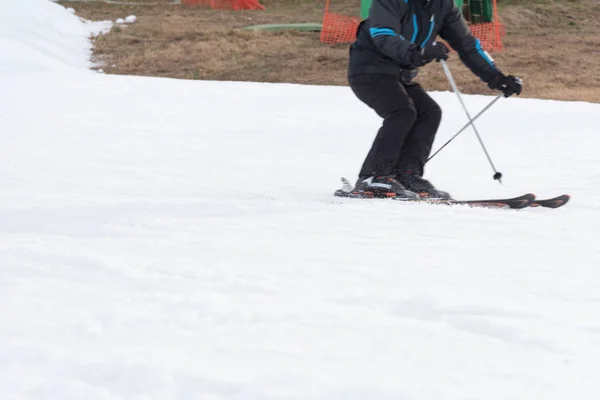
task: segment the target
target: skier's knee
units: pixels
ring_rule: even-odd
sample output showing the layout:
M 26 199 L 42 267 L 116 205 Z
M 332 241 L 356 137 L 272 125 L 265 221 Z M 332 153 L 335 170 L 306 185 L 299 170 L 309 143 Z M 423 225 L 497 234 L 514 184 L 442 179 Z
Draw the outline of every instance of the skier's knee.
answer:
M 436 103 L 434 102 L 429 106 L 427 112 L 429 116 L 429 118 L 427 119 L 435 120 L 439 123 L 441 121 L 442 115 L 442 110 L 440 106 Z
M 417 118 L 417 111 L 413 104 L 407 104 L 406 106 L 398 108 L 392 111 L 384 118 L 388 121 L 392 121 L 395 123 L 400 123 L 409 125 L 413 125 Z

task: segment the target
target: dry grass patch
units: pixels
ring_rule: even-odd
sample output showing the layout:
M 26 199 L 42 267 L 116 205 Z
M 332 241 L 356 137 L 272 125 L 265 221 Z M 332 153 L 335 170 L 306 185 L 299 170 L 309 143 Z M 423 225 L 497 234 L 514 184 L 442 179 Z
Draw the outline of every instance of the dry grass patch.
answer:
M 509 35 L 505 41 L 507 49 L 500 54 L 495 55 L 496 61 L 505 72 L 519 75 L 524 81 L 524 90 L 523 97 L 569 100 L 582 100 L 600 103 L 600 81 L 594 78 L 600 74 L 600 36 L 590 33 L 574 35 L 557 33 L 553 35 L 533 35 L 529 36 Z M 463 92 L 492 94 L 493 92 L 481 87 L 483 83 L 476 79 L 455 57 L 449 64 L 453 70 L 457 83 Z M 421 76 L 423 81 L 427 82 L 427 87 L 434 90 L 447 89 L 448 85 L 440 68 L 423 69 Z
M 275 23 L 322 22 L 325 0 L 264 0 L 267 11 L 215 11 L 201 7 L 173 5 L 167 0 L 162 0 L 160 5 L 116 5 L 101 3 L 68 3 L 82 17 L 93 20 L 117 19 L 134 13 L 138 18 L 138 23 L 124 27 L 115 27 L 109 34 L 96 38 L 94 55 L 106 73 L 170 77 L 189 79 L 283 82 L 310 84 L 346 85 L 348 45 L 329 46 L 319 42 L 319 32 L 283 32 L 249 31 L 242 29 L 249 25 Z M 506 50 L 492 55 L 505 72 L 520 75 L 525 81 L 524 97 L 600 102 L 600 84 L 596 78 L 600 73 L 600 2 L 593 0 L 526 0 L 513 0 L 501 3 L 501 19 L 507 26 Z M 459 87 L 466 93 L 493 93 L 464 67 L 454 54 L 450 63 Z M 428 90 L 447 90 L 449 86 L 439 66 L 434 64 L 422 69 L 418 78 Z M 358 16 L 359 0 L 337 0 L 338 10 Z

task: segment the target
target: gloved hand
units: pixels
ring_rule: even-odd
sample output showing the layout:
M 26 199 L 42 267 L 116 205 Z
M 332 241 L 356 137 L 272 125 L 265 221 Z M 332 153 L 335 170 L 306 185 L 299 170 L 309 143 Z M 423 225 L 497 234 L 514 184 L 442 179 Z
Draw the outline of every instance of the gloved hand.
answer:
M 449 51 L 448 47 L 444 43 L 438 42 L 432 42 L 424 47 L 416 50 L 413 54 L 413 65 L 416 67 L 420 67 L 431 62 L 435 60 L 447 60 Z
M 504 97 L 508 98 L 514 94 L 520 95 L 522 88 L 522 81 L 520 78 L 512 76 L 513 75 L 506 76 L 503 74 L 499 74 L 488 83 L 488 87 L 491 89 L 499 90 L 504 93 Z

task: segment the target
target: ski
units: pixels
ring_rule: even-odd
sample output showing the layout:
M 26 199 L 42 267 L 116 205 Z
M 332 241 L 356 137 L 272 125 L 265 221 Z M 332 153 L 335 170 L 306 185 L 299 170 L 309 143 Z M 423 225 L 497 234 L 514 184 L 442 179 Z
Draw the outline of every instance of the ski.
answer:
M 342 178 L 343 187 L 335 191 L 334 195 L 338 197 L 342 197 L 362 199 L 387 199 L 407 203 L 420 203 L 442 205 L 465 205 L 471 207 L 508 209 L 523 209 L 535 204 L 536 198 L 533 193 L 529 193 L 519 196 L 510 198 L 498 199 L 463 200 L 447 199 L 421 198 L 410 199 L 393 196 L 382 197 L 376 195 L 372 192 L 363 192 L 355 191 L 353 186 L 346 178 Z M 545 207 L 552 203 L 546 203 L 544 199 L 539 205 Z
M 501 199 L 491 199 L 469 200 L 455 200 L 433 199 L 413 200 L 416 202 L 424 202 L 428 204 L 462 205 L 466 205 L 470 207 L 495 208 L 522 209 L 530 206 L 535 200 L 535 195 L 532 193 L 528 193 L 517 197 Z
M 394 197 L 377 197 L 371 192 L 346 192 L 339 188 L 335 193 L 335 196 L 359 199 L 388 199 L 405 203 L 420 203 L 440 205 L 465 205 L 470 207 L 493 208 L 520 209 L 528 207 L 535 202 L 535 195 L 531 193 L 512 198 L 500 199 L 463 200 L 445 199 L 410 199 Z
M 553 198 L 543 199 L 537 199 L 529 206 L 532 207 L 557 208 L 564 206 L 570 199 L 571 196 L 567 194 L 564 194 Z

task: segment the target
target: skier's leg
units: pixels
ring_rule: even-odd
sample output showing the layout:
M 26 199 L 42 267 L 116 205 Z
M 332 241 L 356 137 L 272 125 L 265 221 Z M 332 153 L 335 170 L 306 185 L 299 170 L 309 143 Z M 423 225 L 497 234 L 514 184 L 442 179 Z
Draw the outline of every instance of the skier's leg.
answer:
M 413 101 L 417 112 L 417 117 L 414 126 L 408 134 L 403 146 L 401 152 L 396 170 L 396 174 L 410 173 L 417 176 L 422 177 L 424 172 L 424 166 L 430 154 L 435 136 L 439 127 L 442 115 L 442 111 L 438 104 L 432 99 L 420 85 L 416 83 L 406 86 L 406 91 Z
M 408 94 L 405 87 L 393 76 L 389 75 L 357 75 L 350 78 L 350 86 L 356 96 L 364 103 L 374 110 L 384 120 L 365 159 L 358 178 L 367 178 L 373 176 L 393 176 L 403 144 L 417 117 L 417 112 L 414 102 Z
M 426 92 L 419 84 L 412 84 L 406 87 L 407 92 L 413 101 L 417 112 L 417 116 L 415 124 L 407 136 L 396 167 L 396 179 L 409 190 L 418 193 L 422 196 L 426 197 L 447 198 L 451 197 L 448 193 L 437 189 L 427 180 L 423 178 L 424 170 L 424 166 L 431 151 L 433 142 L 441 121 L 442 112 L 439 106 Z

